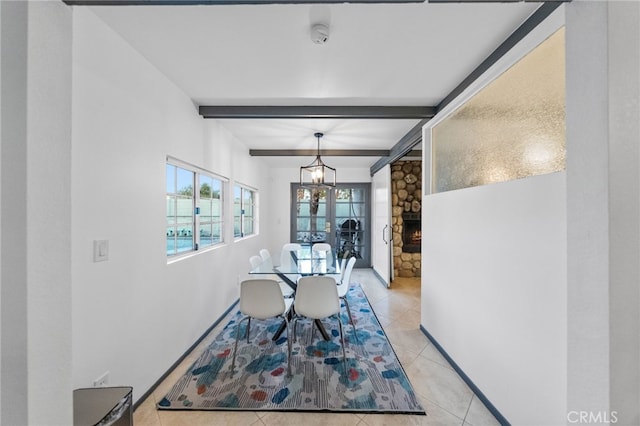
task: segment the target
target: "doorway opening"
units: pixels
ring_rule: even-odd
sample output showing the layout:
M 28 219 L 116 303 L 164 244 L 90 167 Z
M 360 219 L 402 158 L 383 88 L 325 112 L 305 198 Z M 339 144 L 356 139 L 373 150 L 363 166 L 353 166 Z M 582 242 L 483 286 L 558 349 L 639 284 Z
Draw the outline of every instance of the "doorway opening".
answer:
M 391 203 L 394 238 L 393 239 L 393 259 L 394 277 L 403 277 L 408 278 L 421 276 L 421 231 L 422 187 L 422 160 L 401 160 L 395 162 L 391 167 L 391 188 L 392 198 Z
M 371 267 L 371 251 L 369 235 L 370 219 L 371 215 L 370 196 L 371 185 L 367 183 L 351 183 L 337 184 L 336 188 L 314 188 L 304 187 L 297 183 L 291 183 L 291 222 L 290 241 L 305 244 L 311 244 L 319 242 L 327 242 L 335 248 L 339 257 L 346 255 L 357 258 L 355 268 Z

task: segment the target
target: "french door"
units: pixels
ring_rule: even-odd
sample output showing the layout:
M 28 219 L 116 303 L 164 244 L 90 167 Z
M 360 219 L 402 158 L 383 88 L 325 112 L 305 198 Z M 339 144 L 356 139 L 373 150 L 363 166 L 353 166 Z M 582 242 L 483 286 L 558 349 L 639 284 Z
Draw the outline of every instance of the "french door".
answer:
M 371 266 L 370 243 L 370 183 L 355 183 L 337 184 L 336 189 L 303 187 L 299 184 L 291 183 L 291 233 L 290 240 L 304 244 L 320 242 L 327 242 L 337 249 L 340 258 L 346 254 L 351 257 L 356 257 L 356 267 L 367 267 Z

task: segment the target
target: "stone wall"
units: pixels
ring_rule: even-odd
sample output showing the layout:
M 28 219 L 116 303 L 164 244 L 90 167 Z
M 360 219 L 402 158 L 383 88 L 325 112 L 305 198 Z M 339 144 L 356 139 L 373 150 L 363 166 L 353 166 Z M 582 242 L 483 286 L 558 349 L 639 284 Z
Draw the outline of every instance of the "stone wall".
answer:
M 421 213 L 421 206 L 422 192 L 421 188 L 422 180 L 422 161 L 397 161 L 391 167 L 392 213 L 393 247 L 393 254 L 394 276 L 405 277 L 420 277 L 421 271 L 421 253 L 409 253 L 403 252 L 403 219 L 402 214 L 406 212 Z

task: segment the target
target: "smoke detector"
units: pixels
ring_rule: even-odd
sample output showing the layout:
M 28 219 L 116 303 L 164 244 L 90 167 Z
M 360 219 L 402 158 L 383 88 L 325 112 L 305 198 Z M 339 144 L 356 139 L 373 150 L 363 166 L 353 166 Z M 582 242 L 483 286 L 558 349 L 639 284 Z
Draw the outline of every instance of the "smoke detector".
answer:
M 323 44 L 327 42 L 329 38 L 329 27 L 325 24 L 320 23 L 312 25 L 311 30 L 310 36 L 312 41 L 316 44 Z

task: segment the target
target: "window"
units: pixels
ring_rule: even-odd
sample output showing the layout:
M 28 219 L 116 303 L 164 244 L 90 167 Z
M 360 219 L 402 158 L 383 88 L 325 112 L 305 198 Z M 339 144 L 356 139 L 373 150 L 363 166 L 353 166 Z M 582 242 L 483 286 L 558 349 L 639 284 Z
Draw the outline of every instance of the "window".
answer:
M 194 187 L 195 173 L 176 166 L 171 164 L 166 164 L 166 170 L 167 184 L 166 205 L 167 227 L 166 231 L 167 239 L 167 255 L 173 255 L 195 249 L 194 227 L 195 225 L 195 210 Z
M 223 181 L 212 174 L 173 159 L 168 159 L 166 166 L 166 216 L 167 220 L 166 231 L 166 249 L 167 257 L 211 246 L 222 242 L 222 211 Z M 199 188 L 195 192 L 194 188 Z
M 199 225 L 200 247 L 207 247 L 222 242 L 222 181 L 213 177 L 200 174 L 200 185 L 199 204 L 200 208 L 199 215 Z
M 236 185 L 234 188 L 234 237 L 239 238 L 254 234 L 255 234 L 255 222 L 256 192 L 244 186 Z
M 432 128 L 432 177 L 431 192 L 436 193 L 507 181 L 561 171 L 566 169 L 565 128 L 565 46 L 564 32 L 562 28 L 480 91 L 450 115 Z

